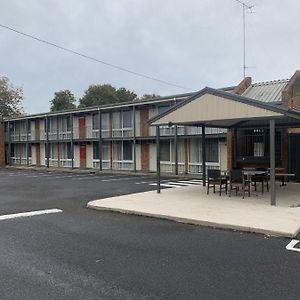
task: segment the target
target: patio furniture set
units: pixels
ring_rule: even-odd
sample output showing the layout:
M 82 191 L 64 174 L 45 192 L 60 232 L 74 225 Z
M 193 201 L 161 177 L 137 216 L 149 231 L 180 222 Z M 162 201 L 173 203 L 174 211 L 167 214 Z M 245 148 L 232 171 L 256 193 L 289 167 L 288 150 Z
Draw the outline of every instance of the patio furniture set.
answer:
M 242 169 L 232 169 L 227 175 L 226 173 L 216 169 L 207 169 L 207 194 L 209 194 L 209 190 L 212 189 L 215 194 L 216 190 L 216 185 L 219 189 L 219 196 L 224 190 L 226 195 L 229 191 L 229 198 L 233 190 L 236 194 L 236 196 L 241 189 L 243 197 L 244 199 L 246 192 L 250 198 L 251 192 L 251 188 L 254 187 L 254 190 L 257 191 L 257 185 L 260 184 L 261 186 L 261 192 L 264 193 L 265 186 L 266 184 L 267 192 L 269 192 L 269 184 L 270 170 L 266 168 L 246 168 Z M 276 168 L 275 178 L 281 181 L 281 186 L 286 185 L 285 180 L 288 177 L 294 176 L 294 174 L 283 173 L 284 169 L 282 168 Z

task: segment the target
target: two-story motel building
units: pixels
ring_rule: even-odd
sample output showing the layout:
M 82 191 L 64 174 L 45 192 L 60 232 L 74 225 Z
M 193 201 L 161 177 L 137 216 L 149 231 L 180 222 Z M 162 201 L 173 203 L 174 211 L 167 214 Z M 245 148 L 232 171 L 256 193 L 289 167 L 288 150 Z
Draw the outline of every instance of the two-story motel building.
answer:
M 101 170 L 156 172 L 156 159 L 155 128 L 150 127 L 148 120 L 174 105 L 191 97 L 194 93 L 186 93 L 148 100 L 138 101 L 58 112 L 39 114 L 4 120 L 2 125 L 5 144 L 0 152 L 0 159 L 4 165 L 40 166 L 62 168 L 88 168 Z M 166 126 L 160 129 L 161 139 L 160 149 L 161 155 L 161 172 L 192 174 L 201 173 L 201 127 Z M 295 77 L 299 79 L 299 71 L 289 80 L 279 80 L 253 84 L 248 76 L 236 86 L 221 89 L 224 91 L 276 105 L 281 105 L 286 99 L 289 92 L 295 87 Z M 206 128 L 206 164 L 208 168 L 217 168 L 226 171 L 232 155 L 227 150 L 227 132 L 223 129 L 214 129 Z M 238 153 L 246 163 L 264 162 L 264 158 L 268 155 L 264 130 L 246 130 L 241 138 L 245 142 L 239 150 L 245 153 Z M 288 141 L 286 129 L 281 135 L 280 147 Z

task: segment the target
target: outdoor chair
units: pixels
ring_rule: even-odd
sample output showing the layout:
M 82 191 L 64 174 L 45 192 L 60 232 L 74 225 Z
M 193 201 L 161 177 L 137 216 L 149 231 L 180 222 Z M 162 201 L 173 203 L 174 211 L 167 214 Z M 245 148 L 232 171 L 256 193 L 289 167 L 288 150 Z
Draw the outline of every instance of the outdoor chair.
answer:
M 219 195 L 221 196 L 222 189 L 223 190 L 225 190 L 226 195 L 227 193 L 228 185 L 227 178 L 226 176 L 222 176 L 221 173 L 221 171 L 216 169 L 208 169 L 207 172 L 207 194 L 209 194 L 209 189 L 212 188 L 213 188 L 213 192 L 215 193 L 215 189 L 216 185 L 219 186 Z
M 243 170 L 239 169 L 232 169 L 230 173 L 229 192 L 229 198 L 231 195 L 231 191 L 234 190 L 236 191 L 236 196 L 240 188 L 242 189 L 243 193 L 243 198 L 244 200 L 246 190 L 248 192 L 248 196 L 250 197 L 251 183 L 251 181 L 244 176 Z
M 264 168 L 256 168 L 257 171 L 265 171 L 265 173 L 261 174 L 257 174 L 251 177 L 251 181 L 254 185 L 254 188 L 256 192 L 257 190 L 257 183 L 261 183 L 262 187 L 262 193 L 264 193 L 264 188 L 265 182 L 267 187 L 267 192 L 269 192 L 268 175 L 268 170 Z

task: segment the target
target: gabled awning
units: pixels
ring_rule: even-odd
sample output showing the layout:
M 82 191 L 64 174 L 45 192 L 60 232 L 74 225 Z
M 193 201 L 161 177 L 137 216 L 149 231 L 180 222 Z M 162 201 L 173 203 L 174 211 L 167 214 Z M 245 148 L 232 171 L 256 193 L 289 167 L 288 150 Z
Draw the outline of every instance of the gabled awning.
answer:
M 241 127 L 264 123 L 270 119 L 274 119 L 278 120 L 278 124 L 300 124 L 300 111 L 289 110 L 278 105 L 273 105 L 234 94 L 206 87 L 191 97 L 150 120 L 149 123 L 154 126 L 175 124 L 180 125 L 204 125 L 208 127 L 216 127 L 229 128 L 237 126 Z
M 182 102 L 148 121 L 152 126 L 156 126 L 157 166 L 157 192 L 160 193 L 160 126 L 167 125 L 179 125 L 202 126 L 202 149 L 205 149 L 205 127 L 238 128 L 253 128 L 256 126 L 269 126 L 270 138 L 270 166 L 271 198 L 271 205 L 276 205 L 275 180 L 275 122 L 277 127 L 300 127 L 300 111 L 287 109 L 279 105 L 270 104 L 223 91 L 210 88 L 205 88 Z M 202 151 L 203 185 L 205 185 L 206 178 L 205 155 L 205 150 Z

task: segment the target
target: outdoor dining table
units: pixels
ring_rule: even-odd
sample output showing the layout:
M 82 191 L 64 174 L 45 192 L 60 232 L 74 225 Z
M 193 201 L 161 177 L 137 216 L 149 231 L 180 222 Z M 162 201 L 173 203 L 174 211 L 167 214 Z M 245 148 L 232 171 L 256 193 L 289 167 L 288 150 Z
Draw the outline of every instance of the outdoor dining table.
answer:
M 251 177 L 254 176 L 258 175 L 267 174 L 268 172 L 267 170 L 263 171 L 265 170 L 254 170 L 250 169 L 252 170 L 243 170 L 244 176 L 245 174 L 248 178 L 249 179 L 251 180 Z

